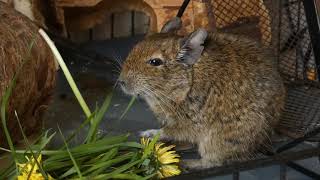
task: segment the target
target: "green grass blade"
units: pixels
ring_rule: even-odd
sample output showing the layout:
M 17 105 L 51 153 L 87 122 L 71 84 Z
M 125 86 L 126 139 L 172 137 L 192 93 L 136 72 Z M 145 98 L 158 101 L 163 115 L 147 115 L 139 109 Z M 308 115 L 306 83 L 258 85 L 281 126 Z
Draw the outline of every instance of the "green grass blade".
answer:
M 130 101 L 128 105 L 125 110 L 121 116 L 119 120 L 120 121 L 124 118 L 128 111 L 130 110 L 134 103 L 136 99 L 137 98 L 133 96 Z
M 29 172 L 28 179 L 30 178 L 31 174 L 32 171 L 36 163 L 39 168 L 42 175 L 44 177 L 47 179 L 48 179 L 48 177 L 44 170 L 43 171 L 42 165 L 38 162 L 37 157 L 41 154 L 41 150 L 43 149 L 40 149 L 38 153 L 36 154 L 38 155 L 35 155 L 31 148 L 31 146 L 24 132 L 19 118 L 16 111 L 15 110 L 15 114 L 19 127 L 19 128 L 22 134 L 25 144 L 29 150 L 31 154 L 35 161 L 35 164 L 31 165 L 33 166 L 31 171 Z
M 97 138 L 97 131 L 99 127 L 99 125 L 103 118 L 110 105 L 113 93 L 112 92 L 108 94 L 103 103 L 103 104 L 94 117 L 92 121 L 92 123 L 89 129 L 89 134 L 88 132 L 87 141 L 85 142 L 89 143 L 95 141 Z
M 0 171 L 0 179 L 9 179 L 9 177 L 16 173 L 16 167 L 14 162 L 12 162 L 8 167 Z
M 75 167 L 79 177 L 82 179 L 82 175 L 80 171 L 79 167 L 72 154 L 70 151 L 65 139 L 63 135 L 59 126 L 58 125 L 58 129 L 62 139 L 64 142 L 66 146 L 66 149 L 70 157 L 70 158 L 72 161 L 74 165 L 74 167 Z
M 154 174 L 151 174 L 147 176 L 140 179 L 141 180 L 146 180 L 151 179 L 157 175 L 157 173 L 152 173 Z
M 110 152 L 109 152 L 99 161 L 97 162 L 104 162 L 110 160 L 115 157 L 118 153 L 118 148 L 113 148 L 115 149 L 110 150 Z M 91 175 L 95 176 L 101 173 L 107 169 L 108 167 L 106 166 L 104 167 L 103 167 L 91 173 Z
M 116 156 L 118 152 L 119 148 L 120 147 L 115 147 L 117 148 L 113 148 L 107 152 L 99 155 L 98 157 L 94 158 L 89 161 L 88 162 L 87 164 L 102 162 L 108 161 L 109 160 Z
M 128 163 L 118 168 L 112 172 L 107 174 L 102 174 L 92 178 L 92 179 L 96 180 L 100 180 L 101 178 L 101 180 L 110 179 L 119 174 L 124 172 L 125 171 L 138 164 L 142 162 L 142 159 L 136 161 L 129 163 Z
M 59 177 L 59 179 L 63 179 L 69 176 L 77 173 L 77 171 L 75 167 L 71 167 L 69 170 Z
M 120 179 L 135 180 L 139 180 L 143 179 L 143 177 L 136 174 L 130 173 L 122 173 L 120 174 L 115 175 L 114 174 L 113 179 Z
M 39 32 L 46 42 L 52 51 L 62 70 L 73 92 L 76 97 L 86 116 L 89 117 L 91 116 L 91 112 L 80 92 L 75 82 L 62 57 L 58 50 L 52 41 L 46 33 L 41 29 L 40 28 Z
M 130 152 L 130 153 L 125 154 L 118 157 L 114 159 L 107 161 L 99 163 L 97 163 L 93 164 L 90 168 L 85 171 L 84 174 L 87 175 L 92 172 L 96 170 L 102 171 L 108 168 L 114 164 L 122 162 L 131 158 L 131 157 L 135 154 Z
M 67 144 L 81 131 L 84 127 L 90 123 L 91 123 L 91 122 L 94 117 L 96 113 L 97 112 L 93 112 L 90 116 L 91 117 L 85 118 L 87 119 L 83 122 L 81 124 L 76 130 L 72 132 L 72 134 L 68 137 L 66 141 L 67 143 Z M 65 149 L 65 145 L 64 145 L 59 149 Z

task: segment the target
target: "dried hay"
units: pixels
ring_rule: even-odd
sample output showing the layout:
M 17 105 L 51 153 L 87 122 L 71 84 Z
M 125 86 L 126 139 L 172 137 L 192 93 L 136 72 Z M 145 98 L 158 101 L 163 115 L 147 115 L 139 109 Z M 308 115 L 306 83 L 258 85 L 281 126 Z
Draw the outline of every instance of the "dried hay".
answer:
M 21 138 L 21 133 L 19 130 L 17 121 L 14 115 L 14 111 L 16 110 L 18 114 L 23 127 L 24 127 L 26 134 L 32 134 L 41 126 L 41 116 L 46 108 L 54 87 L 55 81 L 55 65 L 54 58 L 50 50 L 37 32 L 38 27 L 32 23 L 29 19 L 2 2 L 0 2 L 0 85 L 0 101 L 3 94 L 10 83 L 15 73 L 20 66 L 23 60 L 27 59 L 26 63 L 23 67 L 20 75 L 17 79 L 17 83 L 9 102 L 7 125 L 13 140 L 16 142 Z M 0 137 L 0 144 L 6 143 L 1 126 Z M 30 44 L 34 39 L 35 41 L 34 45 L 30 53 L 28 51 Z

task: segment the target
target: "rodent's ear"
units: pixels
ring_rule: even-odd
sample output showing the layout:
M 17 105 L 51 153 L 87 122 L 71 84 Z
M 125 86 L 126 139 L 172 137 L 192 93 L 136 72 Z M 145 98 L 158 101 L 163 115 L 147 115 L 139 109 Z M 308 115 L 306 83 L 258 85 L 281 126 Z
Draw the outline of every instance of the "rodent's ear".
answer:
M 181 18 L 177 17 L 175 17 L 173 18 L 167 22 L 166 23 L 162 28 L 160 32 L 161 33 L 167 33 L 175 31 L 180 29 L 182 25 L 182 23 Z
M 189 65 L 192 65 L 197 62 L 201 55 L 204 49 L 204 43 L 208 35 L 207 31 L 205 29 L 201 28 L 193 32 L 187 37 L 181 40 L 181 44 L 180 47 L 181 47 L 178 53 L 177 58 L 178 61 Z

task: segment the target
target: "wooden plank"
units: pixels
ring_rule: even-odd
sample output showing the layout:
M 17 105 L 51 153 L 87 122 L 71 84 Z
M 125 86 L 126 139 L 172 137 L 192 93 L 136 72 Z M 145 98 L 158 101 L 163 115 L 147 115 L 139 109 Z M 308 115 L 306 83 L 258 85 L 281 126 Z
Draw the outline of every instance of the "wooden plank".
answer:
M 86 42 L 90 40 L 90 34 L 88 29 L 87 31 L 71 32 L 69 33 L 71 41 L 77 43 L 82 43 Z
M 134 17 L 134 31 L 135 35 L 146 34 L 148 32 L 150 24 L 150 17 L 146 15 L 146 14 L 142 12 L 137 12 L 136 10 Z
M 127 12 L 115 13 L 114 16 L 114 27 L 113 32 L 114 37 L 127 37 L 132 35 L 131 30 L 132 32 L 132 15 L 131 11 L 125 11 Z
M 56 2 L 57 6 L 64 7 L 86 7 L 95 6 L 103 0 L 56 0 Z
M 96 25 L 93 29 L 93 40 L 101 40 L 110 39 L 111 37 L 111 15 L 106 15 L 107 17 L 105 21 L 101 24 Z

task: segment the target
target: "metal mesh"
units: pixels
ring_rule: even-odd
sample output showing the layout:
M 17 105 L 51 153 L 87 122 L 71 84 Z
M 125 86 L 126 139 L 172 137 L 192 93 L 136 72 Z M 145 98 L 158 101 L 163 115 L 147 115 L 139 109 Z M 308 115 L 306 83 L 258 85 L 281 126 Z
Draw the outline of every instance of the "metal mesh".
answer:
M 280 132 L 282 132 L 287 135 L 294 138 L 298 138 L 304 136 L 308 132 L 320 127 L 320 90 L 318 84 L 306 84 L 302 82 L 300 83 L 293 83 L 289 85 L 287 98 L 284 111 L 283 111 L 279 127 Z M 311 138 L 314 140 L 316 138 Z
M 278 60 L 278 68 L 284 79 L 288 88 L 288 95 L 285 108 L 282 117 L 279 129 L 285 134 L 295 138 L 303 136 L 309 131 L 320 126 L 320 89 L 318 85 L 315 58 L 313 51 L 306 17 L 304 4 L 302 0 L 231 0 L 227 1 L 221 0 L 212 0 L 214 11 L 216 27 L 221 30 L 250 37 L 260 41 L 265 45 L 273 48 Z M 314 85 L 305 85 L 308 81 L 313 81 Z
M 293 80 L 299 79 L 303 79 L 316 80 L 315 61 L 310 39 L 306 17 L 303 4 L 301 0 L 282 0 L 280 12 L 279 36 L 280 40 L 279 49 L 279 58 L 280 62 L 279 67 L 285 78 Z

